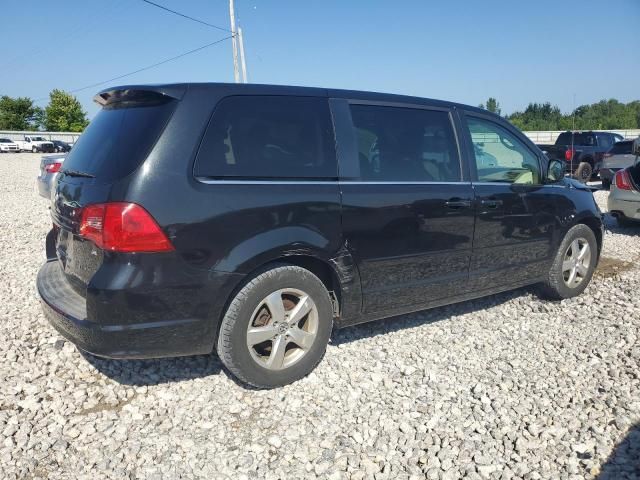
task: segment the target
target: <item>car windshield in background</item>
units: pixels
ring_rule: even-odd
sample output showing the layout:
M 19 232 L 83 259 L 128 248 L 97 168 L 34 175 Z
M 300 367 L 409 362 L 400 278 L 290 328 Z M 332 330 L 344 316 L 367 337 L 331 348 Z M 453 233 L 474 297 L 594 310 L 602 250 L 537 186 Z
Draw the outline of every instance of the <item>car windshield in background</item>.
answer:
M 42 137 L 32 137 L 32 140 L 35 141 L 45 141 L 47 140 Z
M 94 176 L 103 181 L 109 181 L 123 177 L 134 171 L 150 151 L 171 115 L 176 102 L 171 101 L 147 106 L 116 106 L 106 107 L 99 112 L 75 144 L 65 162 L 64 171 L 73 171 Z
M 609 151 L 609 153 L 614 154 L 630 154 L 632 151 L 632 141 L 624 141 L 614 144 L 614 145 Z
M 0 143 L 11 143 L 13 142 L 9 139 L 4 138 L 0 138 Z
M 555 145 L 593 145 L 593 135 L 582 133 L 576 133 L 572 135 L 571 132 L 564 132 L 559 135 Z M 571 139 L 573 135 L 573 140 Z

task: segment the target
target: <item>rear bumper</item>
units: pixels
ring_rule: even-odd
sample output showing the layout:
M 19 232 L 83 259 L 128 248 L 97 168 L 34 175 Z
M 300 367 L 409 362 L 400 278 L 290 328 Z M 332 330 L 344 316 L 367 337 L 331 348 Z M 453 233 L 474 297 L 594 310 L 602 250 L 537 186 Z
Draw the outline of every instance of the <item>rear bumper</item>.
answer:
M 618 190 L 612 190 L 608 198 L 608 210 L 614 215 L 622 215 L 628 219 L 640 221 L 640 193 L 636 192 L 626 192 L 622 193 Z
M 70 286 L 57 260 L 50 260 L 41 267 L 37 279 L 37 286 L 45 316 L 54 328 L 64 337 L 73 343 L 80 349 L 98 356 L 110 358 L 153 358 L 203 354 L 207 354 L 213 351 L 219 318 L 191 318 L 161 319 L 136 323 L 102 325 L 92 320 L 87 313 L 87 300 Z M 221 315 L 222 308 L 212 309 L 215 315 Z M 223 305 L 224 301 L 215 303 Z
M 51 186 L 54 179 L 47 176 L 38 176 L 37 179 L 37 186 L 39 195 L 49 200 L 51 195 Z

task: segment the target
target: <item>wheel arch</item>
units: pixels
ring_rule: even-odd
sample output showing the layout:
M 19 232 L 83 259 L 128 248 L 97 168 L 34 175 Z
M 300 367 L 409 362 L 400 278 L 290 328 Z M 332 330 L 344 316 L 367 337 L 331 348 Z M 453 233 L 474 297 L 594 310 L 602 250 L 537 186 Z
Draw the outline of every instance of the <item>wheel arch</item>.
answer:
M 246 273 L 243 280 L 231 292 L 225 302 L 217 329 L 219 329 L 224 315 L 233 299 L 242 288 L 254 278 L 264 272 L 280 265 L 294 265 L 306 269 L 318 277 L 332 297 L 332 302 L 336 302 L 334 310 L 334 322 L 338 327 L 346 319 L 360 315 L 362 298 L 359 273 L 348 250 L 344 247 L 331 258 L 325 258 L 310 251 L 300 252 L 293 252 L 285 251 L 253 264 L 251 269 Z M 218 333 L 216 330 L 216 342 Z
M 603 241 L 603 234 L 601 226 L 603 222 L 594 217 L 585 216 L 577 221 L 575 225 L 579 224 L 583 224 L 590 228 L 593 232 L 596 238 L 598 249 L 598 259 L 602 251 Z

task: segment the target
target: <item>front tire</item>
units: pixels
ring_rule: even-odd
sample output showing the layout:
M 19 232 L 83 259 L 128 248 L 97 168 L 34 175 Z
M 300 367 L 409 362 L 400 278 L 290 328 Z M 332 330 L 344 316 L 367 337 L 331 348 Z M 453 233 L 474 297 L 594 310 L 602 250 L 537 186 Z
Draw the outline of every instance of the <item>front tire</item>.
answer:
M 574 297 L 580 295 L 587 287 L 593 275 L 598 260 L 598 246 L 594 232 L 587 226 L 583 224 L 577 224 L 569 230 L 562 241 L 546 280 L 541 287 L 542 296 L 554 300 L 560 300 Z
M 304 377 L 316 367 L 323 357 L 331 334 L 333 317 L 332 303 L 324 284 L 311 271 L 292 265 L 278 265 L 258 275 L 243 286 L 230 303 L 221 324 L 217 345 L 218 355 L 228 370 L 244 383 L 261 388 L 273 388 L 291 383 Z
M 36 147 L 32 147 L 32 153 L 37 153 L 37 149 Z

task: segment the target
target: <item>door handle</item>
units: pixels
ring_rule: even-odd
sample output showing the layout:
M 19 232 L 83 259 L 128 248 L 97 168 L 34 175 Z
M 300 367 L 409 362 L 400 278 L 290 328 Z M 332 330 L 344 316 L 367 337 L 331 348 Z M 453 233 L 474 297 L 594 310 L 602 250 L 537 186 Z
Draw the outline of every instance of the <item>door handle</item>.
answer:
M 502 200 L 490 199 L 485 199 L 480 201 L 481 206 L 492 209 L 494 209 L 503 204 Z
M 471 201 L 457 198 L 453 198 L 445 202 L 445 205 L 449 208 L 456 209 L 463 208 L 467 208 L 471 207 Z

